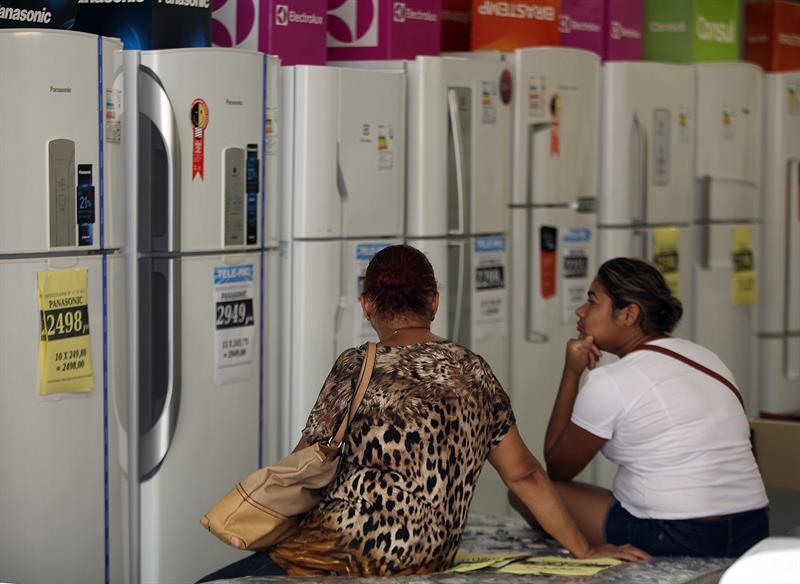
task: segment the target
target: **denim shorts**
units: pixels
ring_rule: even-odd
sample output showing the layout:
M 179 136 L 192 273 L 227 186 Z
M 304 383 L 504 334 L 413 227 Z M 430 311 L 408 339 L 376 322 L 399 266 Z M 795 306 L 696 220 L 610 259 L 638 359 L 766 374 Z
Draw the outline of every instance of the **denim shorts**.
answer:
M 768 509 L 766 508 L 727 515 L 712 519 L 688 519 L 672 520 L 636 518 L 615 501 L 609 509 L 604 524 L 604 532 L 607 542 L 613 544 L 631 544 L 655 556 L 738 557 L 755 544 L 769 535 Z

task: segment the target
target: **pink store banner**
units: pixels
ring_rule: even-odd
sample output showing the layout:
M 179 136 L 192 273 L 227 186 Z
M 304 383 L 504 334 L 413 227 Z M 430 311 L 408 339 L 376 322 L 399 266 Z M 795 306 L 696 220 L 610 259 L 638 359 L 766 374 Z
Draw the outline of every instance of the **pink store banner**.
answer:
M 412 59 L 419 55 L 436 55 L 440 53 L 441 23 L 441 0 L 328 0 L 328 32 L 327 43 L 329 60 Z
M 283 65 L 308 64 L 326 64 L 327 0 L 213 0 L 211 36 L 213 46 L 244 48 L 279 56 Z
M 604 60 L 637 60 L 641 58 L 642 44 L 643 6 L 642 0 L 562 0 L 559 27 L 562 46 L 585 49 L 595 52 Z

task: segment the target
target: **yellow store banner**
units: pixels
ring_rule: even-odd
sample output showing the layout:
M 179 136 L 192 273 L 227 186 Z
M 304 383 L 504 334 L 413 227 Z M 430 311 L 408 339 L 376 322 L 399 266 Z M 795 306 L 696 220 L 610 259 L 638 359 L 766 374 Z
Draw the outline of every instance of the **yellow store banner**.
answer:
M 91 391 L 94 387 L 88 307 L 88 272 L 84 267 L 38 273 L 38 301 L 40 317 L 39 378 L 39 395 L 44 396 L 62 393 L 85 393 Z
M 679 291 L 680 280 L 679 275 L 679 266 L 680 262 L 679 251 L 679 229 L 674 227 L 662 227 L 653 229 L 653 255 L 652 260 L 661 271 L 671 291 L 672 295 L 676 298 L 680 298 Z
M 742 226 L 731 228 L 731 239 L 733 264 L 732 283 L 732 300 L 734 305 L 750 305 L 758 303 L 758 292 L 753 249 L 753 236 L 751 227 Z

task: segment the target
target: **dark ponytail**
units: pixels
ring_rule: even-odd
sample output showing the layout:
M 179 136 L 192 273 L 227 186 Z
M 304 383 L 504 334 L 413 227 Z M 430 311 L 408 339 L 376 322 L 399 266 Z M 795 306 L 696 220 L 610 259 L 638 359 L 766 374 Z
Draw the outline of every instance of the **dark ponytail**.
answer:
M 640 308 L 639 326 L 646 335 L 668 334 L 674 330 L 683 315 L 682 302 L 673 296 L 661 272 L 654 266 L 644 260 L 633 258 L 616 258 L 607 261 L 600 267 L 597 278 L 611 298 L 614 309 L 621 309 L 631 304 L 635 304 Z
M 391 319 L 400 316 L 418 316 L 431 319 L 431 304 L 437 292 L 437 285 L 432 266 L 425 255 L 415 248 L 405 245 L 394 245 L 383 249 L 374 256 L 367 267 L 364 283 L 363 294 L 372 304 L 377 312 L 385 318 Z

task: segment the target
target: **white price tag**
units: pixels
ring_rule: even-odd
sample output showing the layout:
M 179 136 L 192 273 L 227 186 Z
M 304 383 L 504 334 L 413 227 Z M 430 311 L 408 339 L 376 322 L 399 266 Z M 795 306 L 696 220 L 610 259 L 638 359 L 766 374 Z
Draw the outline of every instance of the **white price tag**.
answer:
M 235 266 L 222 266 L 214 268 L 214 288 L 215 312 L 214 316 L 215 336 L 215 383 L 221 385 L 251 380 L 252 376 L 252 364 L 256 349 L 254 302 L 254 272 L 252 263 Z
M 507 324 L 506 251 L 507 247 L 506 236 L 481 236 L 475 239 L 474 246 L 472 309 L 472 342 L 490 338 L 503 337 L 507 335 Z
M 586 301 L 590 284 L 589 263 L 589 250 L 593 243 L 592 238 L 592 230 L 587 227 L 574 227 L 562 229 L 561 250 L 560 290 L 561 294 L 561 324 L 575 323 L 575 310 Z

